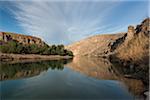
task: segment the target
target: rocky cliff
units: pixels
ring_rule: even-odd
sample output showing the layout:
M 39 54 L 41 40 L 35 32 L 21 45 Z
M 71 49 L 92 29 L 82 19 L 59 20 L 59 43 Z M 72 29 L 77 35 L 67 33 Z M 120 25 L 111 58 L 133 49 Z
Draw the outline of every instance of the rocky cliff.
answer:
M 150 19 L 148 18 L 144 20 L 141 24 L 136 26 L 136 27 L 130 25 L 127 32 L 118 33 L 114 34 L 98 35 L 93 36 L 88 38 L 72 44 L 66 47 L 66 48 L 71 50 L 72 52 L 73 50 L 74 55 L 77 56 L 90 56 L 105 57 L 109 55 L 113 54 L 117 52 L 116 49 L 122 45 L 123 44 L 127 43 L 133 39 L 137 34 L 144 34 L 148 36 L 149 34 L 149 21 Z
M 31 44 L 36 44 L 40 46 L 43 46 L 45 43 L 39 38 L 32 36 L 25 35 L 21 34 L 12 33 L 8 32 L 0 32 L 0 41 L 5 42 L 7 42 L 11 40 L 15 40 L 22 44 L 26 45 Z
M 114 51 L 116 51 L 115 57 L 116 56 L 120 59 L 128 61 L 132 61 L 138 63 L 138 62 L 140 63 L 142 62 L 143 64 L 146 60 L 147 64 L 149 62 L 147 61 L 149 57 L 149 44 L 150 28 L 149 26 L 150 18 L 145 19 L 144 22 L 143 20 L 141 24 L 136 26 L 134 31 L 132 32 L 133 36 L 132 34 L 131 38 L 126 38 L 126 41 Z

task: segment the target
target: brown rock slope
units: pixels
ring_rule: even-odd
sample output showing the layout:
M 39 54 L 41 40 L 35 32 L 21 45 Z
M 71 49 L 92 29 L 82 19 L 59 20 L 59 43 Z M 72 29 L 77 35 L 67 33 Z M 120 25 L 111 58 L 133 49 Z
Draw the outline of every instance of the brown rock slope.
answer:
M 103 56 L 108 54 L 113 50 L 112 46 L 117 42 L 119 43 L 117 44 L 122 43 L 120 42 L 124 40 L 123 39 L 120 41 L 116 41 L 119 40 L 121 38 L 123 38 L 127 35 L 124 33 L 120 33 L 116 34 L 102 35 L 98 35 L 91 37 L 88 38 L 75 43 L 68 46 L 66 48 L 72 51 L 73 51 L 73 52 L 75 56 Z

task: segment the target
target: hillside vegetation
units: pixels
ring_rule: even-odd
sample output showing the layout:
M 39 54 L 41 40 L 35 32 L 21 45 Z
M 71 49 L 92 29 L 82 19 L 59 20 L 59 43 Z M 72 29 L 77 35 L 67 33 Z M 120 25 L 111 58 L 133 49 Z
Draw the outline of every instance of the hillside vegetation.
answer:
M 7 53 L 22 54 L 34 54 L 49 55 L 56 55 L 67 56 L 65 55 L 73 56 L 73 53 L 71 51 L 64 48 L 64 45 L 51 45 L 51 46 L 44 44 L 46 45 L 40 46 L 37 44 L 32 44 L 24 45 L 14 40 L 11 40 L 7 42 L 3 42 L 0 46 L 0 52 L 3 53 Z

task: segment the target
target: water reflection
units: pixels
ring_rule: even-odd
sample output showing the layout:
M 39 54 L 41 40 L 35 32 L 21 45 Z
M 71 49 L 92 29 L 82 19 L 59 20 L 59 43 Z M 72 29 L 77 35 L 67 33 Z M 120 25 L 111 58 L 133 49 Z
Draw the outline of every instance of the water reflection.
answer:
M 76 95 L 80 97 L 81 95 L 77 93 L 77 94 L 75 93 L 80 91 L 81 87 L 86 87 L 84 88 L 90 91 L 90 92 L 87 93 L 91 94 L 91 91 L 95 92 L 97 98 L 101 98 L 102 96 L 107 95 L 107 92 L 100 96 L 99 94 L 101 90 L 98 89 L 104 89 L 108 88 L 106 89 L 112 92 L 109 94 L 117 93 L 114 95 L 118 96 L 118 91 L 122 91 L 122 95 L 124 94 L 125 97 L 131 97 L 127 94 L 116 85 L 117 82 L 121 82 L 125 85 L 121 85 L 124 90 L 125 87 L 128 91 L 128 92 L 133 94 L 136 98 L 140 98 L 143 96 L 141 95 L 145 88 L 142 81 L 140 80 L 126 78 L 122 72 L 122 70 L 124 70 L 122 66 L 121 67 L 117 67 L 111 64 L 107 59 L 95 58 L 76 57 L 72 60 L 74 61 L 69 60 L 65 60 L 47 61 L 30 62 L 16 63 L 1 63 L 0 66 L 0 71 L 1 79 L 3 86 L 3 92 L 6 96 L 10 95 L 6 93 L 10 92 L 13 93 L 13 90 L 9 91 L 11 90 L 5 91 L 5 87 L 6 89 L 10 83 L 17 82 L 17 81 L 9 81 L 5 82 L 4 80 L 14 80 L 19 79 L 18 81 L 20 82 L 23 80 L 20 78 L 32 77 L 34 78 L 29 79 L 27 78 L 26 80 L 29 84 L 29 88 L 31 84 L 32 90 L 29 92 L 30 91 L 24 89 L 26 93 L 31 93 L 35 95 L 39 92 L 39 97 L 40 95 L 39 91 L 34 93 L 32 92 L 31 91 L 38 91 L 33 87 L 38 83 L 39 90 L 41 90 L 46 89 L 43 91 L 48 91 L 45 93 L 50 93 L 51 91 L 47 88 L 50 87 L 52 88 L 55 87 L 53 91 L 57 92 L 55 93 L 57 94 L 53 95 L 57 97 L 58 90 L 60 94 L 62 96 L 69 97 L 68 92 L 65 94 L 63 91 L 67 90 L 68 91 L 73 91 L 71 92 L 70 97 Z M 44 77 L 39 73 L 46 71 L 47 73 Z M 92 78 L 97 79 L 101 81 L 96 81 Z M 88 86 L 94 84 L 92 88 Z M 49 99 L 49 94 L 45 94 Z M 56 70 L 56 72 L 52 72 L 51 70 Z M 87 78 L 81 75 L 84 75 L 90 78 Z M 87 97 L 87 95 L 85 94 L 81 96 L 83 96 Z M 56 88 L 55 85 L 59 87 L 60 88 Z M 55 84 L 61 83 L 63 83 L 58 85 Z M 21 96 L 25 94 L 23 93 L 22 92 Z M 37 76 L 39 77 L 34 77 L 32 76 Z M 108 87 L 106 86 L 110 86 L 110 88 Z M 15 90 L 19 89 L 16 87 L 18 89 L 13 89 Z M 60 93 L 64 93 L 63 95 Z M 74 73 L 77 72 L 79 73 Z M 24 85 L 23 86 L 25 89 Z
M 16 63 L 1 63 L 0 66 L 0 76 L 1 76 L 0 80 L 16 79 L 21 78 L 30 77 L 35 76 L 40 74 L 41 72 L 46 71 L 50 68 L 52 70 L 63 70 L 64 68 L 64 64 L 65 64 L 71 60 L 56 60 L 52 61 L 52 60 L 50 61 L 44 61 L 32 62 Z
M 127 87 L 130 92 L 134 95 L 139 98 L 139 97 L 143 97 L 143 92 L 145 87 L 142 81 L 140 80 L 128 78 L 125 77 L 124 73 L 122 73 L 122 70 L 126 70 L 128 69 L 124 69 L 123 66 L 118 67 L 117 65 L 117 67 L 115 66 L 106 59 L 98 58 L 91 58 L 81 57 L 78 57 L 74 58 L 72 62 L 67 64 L 68 67 L 76 71 L 84 74 L 88 76 L 93 77 L 97 79 L 106 80 L 117 80 L 123 82 Z M 130 70 L 129 68 L 128 72 Z
M 45 62 L 29 63 L 19 64 L 8 64 L 12 66 L 8 66 L 16 69 L 14 69 L 14 74 L 10 75 L 10 78 L 9 77 L 5 78 L 5 80 L 1 81 L 0 80 L 1 90 L 1 95 L 2 100 L 53 100 L 85 100 L 107 100 L 105 99 L 118 100 L 123 99 L 128 100 L 132 100 L 133 96 L 128 91 L 121 82 L 114 80 L 99 80 L 92 77 L 88 77 L 86 74 L 82 74 L 75 71 L 65 66 L 67 66 L 68 65 L 64 65 L 63 70 L 60 70 L 62 64 L 63 65 L 62 61 L 51 61 L 49 62 Z M 33 77 L 27 78 L 20 78 L 23 77 L 30 76 L 29 72 L 28 73 L 27 75 L 19 76 L 20 79 L 14 79 L 12 78 L 16 78 L 16 73 L 22 72 L 23 71 L 34 71 L 39 70 L 40 74 Z M 8 70 L 12 70 L 8 68 L 9 69 L 5 70 L 3 74 L 7 73 L 8 76 L 10 71 L 6 72 Z M 27 67 L 31 64 L 30 68 Z M 11 79 L 13 80 L 6 80 L 7 79 Z M 34 65 L 35 67 L 32 66 Z M 82 66 L 85 67 L 87 66 Z M 56 70 L 51 70 L 54 69 Z M 95 70 L 97 69 L 92 69 Z

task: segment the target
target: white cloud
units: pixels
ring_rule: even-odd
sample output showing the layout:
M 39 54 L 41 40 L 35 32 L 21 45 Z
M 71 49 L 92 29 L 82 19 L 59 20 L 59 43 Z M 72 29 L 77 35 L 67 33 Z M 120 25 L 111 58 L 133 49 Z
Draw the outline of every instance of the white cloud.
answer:
M 115 9 L 115 7 L 120 3 L 112 2 L 64 2 L 66 1 L 60 2 L 36 1 L 20 2 L 22 1 L 18 2 L 13 2 L 15 6 L 16 10 L 11 9 L 11 10 L 15 16 L 16 20 L 18 21 L 19 25 L 23 27 L 24 29 L 28 34 L 38 36 L 43 38 L 46 42 L 50 44 L 57 43 L 61 43 L 68 44 L 68 43 L 76 41 L 86 37 L 90 35 L 89 34 L 93 33 L 93 34 L 98 31 L 107 29 L 109 25 L 108 24 L 104 25 L 105 21 L 109 16 L 108 17 L 110 11 Z

